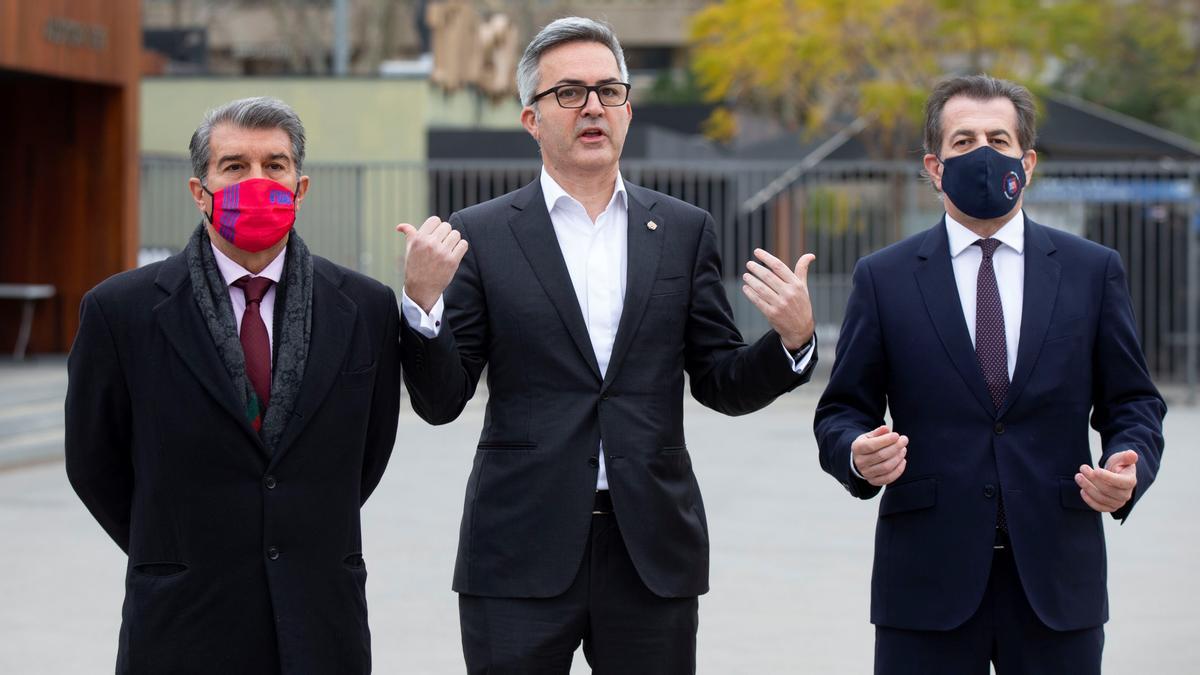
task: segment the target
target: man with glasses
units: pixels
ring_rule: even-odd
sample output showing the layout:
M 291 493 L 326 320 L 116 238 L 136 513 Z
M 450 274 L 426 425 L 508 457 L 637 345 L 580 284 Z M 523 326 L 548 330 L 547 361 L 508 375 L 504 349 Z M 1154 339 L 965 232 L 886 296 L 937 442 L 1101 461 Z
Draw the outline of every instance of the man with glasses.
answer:
M 417 413 L 433 424 L 452 422 L 472 396 L 484 366 L 489 366 L 487 413 L 466 492 L 454 588 L 459 594 L 464 655 L 470 673 L 567 673 L 579 642 L 595 673 L 694 673 L 699 595 L 708 590 L 708 539 L 704 508 L 682 430 L 684 372 L 698 401 L 728 415 L 751 413 L 808 380 L 816 359 L 806 275 L 813 256 L 804 255 L 793 269 L 761 249 L 748 265 L 743 292 L 767 317 L 773 329 L 748 346 L 735 327 L 722 283 L 714 221 L 706 211 L 622 180 L 618 161 L 631 117 L 627 72 L 620 45 L 608 26 L 588 19 L 564 18 L 547 25 L 528 46 L 517 69 L 523 124 L 539 145 L 544 166 L 539 179 L 512 193 L 454 214 L 448 224 L 431 217 L 420 229 L 399 225 L 408 236 L 402 339 L 420 343 L 406 363 L 406 381 Z

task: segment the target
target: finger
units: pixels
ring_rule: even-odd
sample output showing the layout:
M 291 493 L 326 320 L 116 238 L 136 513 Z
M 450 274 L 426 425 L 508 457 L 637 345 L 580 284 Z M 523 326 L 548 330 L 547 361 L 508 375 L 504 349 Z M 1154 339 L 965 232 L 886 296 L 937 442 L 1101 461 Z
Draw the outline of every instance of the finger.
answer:
M 867 470 L 863 472 L 864 478 L 881 477 L 886 476 L 894 472 L 901 462 L 906 460 L 906 448 L 901 448 L 892 457 L 885 461 L 869 466 Z
M 871 467 L 887 463 L 897 459 L 906 455 L 906 444 L 902 444 L 898 442 L 876 451 L 868 453 L 861 453 L 858 455 L 864 466 Z
M 401 233 L 408 237 L 413 236 L 417 232 L 416 228 L 412 225 L 408 223 L 401 223 L 396 226 L 396 230 Z
M 460 239 L 457 243 L 452 251 L 456 264 L 460 262 L 468 251 L 468 242 L 464 239 Z
M 434 231 L 442 221 L 438 216 L 431 216 L 424 221 L 419 230 L 419 234 L 428 234 Z
M 881 425 L 875 429 L 870 432 L 868 432 L 863 436 L 872 437 L 877 437 L 890 432 L 890 428 L 886 425 Z
M 879 452 L 895 444 L 899 439 L 899 435 L 893 432 L 890 432 L 876 437 L 861 436 L 852 444 L 852 452 L 860 456 L 868 456 Z
M 771 305 L 764 300 L 762 298 L 757 291 L 756 291 L 748 285 L 743 285 L 742 290 L 744 294 L 761 313 L 765 314 L 771 310 Z
M 1089 478 L 1093 483 L 1102 488 L 1110 488 L 1106 491 L 1111 493 L 1115 490 L 1120 491 L 1129 490 L 1136 486 L 1136 474 L 1121 474 L 1111 471 L 1103 469 L 1094 470 Z
M 807 278 L 810 265 L 815 261 L 816 257 L 815 255 L 810 253 L 802 255 L 796 264 L 794 272 L 801 283 L 807 285 Z
M 432 236 L 433 240 L 440 242 L 444 240 L 453 229 L 451 225 L 447 222 L 439 221 L 439 224 L 433 229 Z
M 1109 458 L 1106 464 L 1106 468 L 1110 471 L 1119 472 L 1128 467 L 1135 466 L 1139 458 L 1138 452 L 1131 450 L 1127 450 L 1115 454 Z
M 753 273 L 748 272 L 743 274 L 743 281 L 754 290 L 770 307 L 777 298 L 777 292 L 765 282 Z M 762 271 L 764 268 L 758 267 Z
M 1085 490 L 1081 490 L 1080 493 L 1081 497 L 1086 504 L 1095 511 L 1107 513 L 1116 510 L 1102 504 L 1091 498 Z
M 1076 481 L 1086 495 L 1094 502 L 1106 506 L 1109 510 L 1113 510 L 1123 504 L 1124 500 L 1108 494 L 1087 478 L 1080 474 L 1076 474 Z
M 446 248 L 452 251 L 455 247 L 462 237 L 460 232 L 456 230 L 451 230 L 442 241 L 442 245 Z
M 881 486 L 893 483 L 902 475 L 906 467 L 906 459 L 903 459 L 898 465 L 894 471 L 878 480 L 875 484 Z
M 764 249 L 756 248 L 754 253 L 756 258 L 782 280 L 788 283 L 796 281 L 796 278 L 791 268 L 782 261 Z
M 779 277 L 773 270 L 753 261 L 748 261 L 746 265 L 749 272 L 769 286 L 774 292 L 780 292 L 787 286 L 787 282 Z

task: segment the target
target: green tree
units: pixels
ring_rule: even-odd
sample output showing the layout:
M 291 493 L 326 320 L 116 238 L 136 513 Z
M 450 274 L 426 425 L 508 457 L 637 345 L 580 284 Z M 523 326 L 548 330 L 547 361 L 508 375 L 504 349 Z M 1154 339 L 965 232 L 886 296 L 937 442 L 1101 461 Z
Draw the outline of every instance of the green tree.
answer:
M 1056 79 L 1056 86 L 1083 98 L 1142 120 L 1200 140 L 1200 7 L 1192 0 L 1143 0 L 1139 2 L 1107 2 L 1105 19 L 1091 34 L 1083 36 L 1077 58 L 1068 63 Z
M 696 13 L 691 24 L 694 72 L 707 100 L 722 105 L 710 120 L 708 130 L 713 137 L 730 138 L 736 131 L 735 107 L 765 113 L 794 129 L 825 132 L 858 116 L 873 120 L 869 146 L 877 156 L 896 157 L 915 145 L 924 99 L 934 82 L 950 72 L 983 72 L 1025 83 L 1036 91 L 1047 82 L 1156 124 L 1180 129 L 1188 124 L 1200 128 L 1193 112 L 1200 107 L 1197 91 L 1198 48 L 1187 40 L 1187 25 L 1198 26 L 1193 0 L 854 0 L 722 0 Z

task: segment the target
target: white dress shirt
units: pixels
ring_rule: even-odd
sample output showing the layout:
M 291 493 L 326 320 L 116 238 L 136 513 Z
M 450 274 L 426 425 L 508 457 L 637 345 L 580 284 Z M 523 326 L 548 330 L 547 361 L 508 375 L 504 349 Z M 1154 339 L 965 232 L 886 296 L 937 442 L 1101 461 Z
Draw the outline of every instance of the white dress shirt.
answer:
M 1024 269 L 1024 220 L 1023 211 L 1019 211 L 991 237 L 1001 242 L 993 254 L 993 265 L 1004 318 L 1008 371 L 1010 382 L 1015 371 L 1023 307 Z M 945 218 L 953 270 L 966 324 L 973 346 L 975 342 L 977 287 L 978 274 L 982 259 L 982 249 L 972 244 L 981 238 L 947 214 Z
M 253 274 L 224 254 L 210 242 L 220 272 L 229 292 L 239 337 L 241 332 L 241 323 L 246 307 L 245 293 L 240 289 L 231 285 L 239 279 L 245 276 L 270 278 L 273 282 L 260 302 L 260 315 L 265 325 L 269 342 L 271 358 L 273 361 L 273 328 L 274 304 L 276 296 L 276 288 L 282 276 L 284 266 L 286 247 L 257 275 Z
M 1023 307 L 1024 269 L 1024 219 L 1022 209 L 1018 212 L 991 237 L 1002 242 L 993 253 L 993 268 L 996 278 L 1004 318 L 1008 373 L 1010 382 L 1015 371 Z M 977 290 L 978 273 L 982 260 L 982 248 L 973 245 L 980 237 L 946 213 L 945 220 L 953 272 L 964 317 L 972 345 L 975 343 Z M 851 470 L 856 477 L 862 478 L 851 453 Z
M 604 211 L 593 221 L 582 204 L 566 192 L 543 167 L 540 179 L 545 204 L 583 316 L 601 375 L 606 373 L 622 311 L 627 277 L 628 197 L 622 177 L 618 173 L 613 194 Z M 427 338 L 435 338 L 440 330 L 443 301 L 441 297 L 428 315 L 404 293 L 402 297 L 402 311 L 409 325 Z M 601 490 L 609 489 L 602 441 L 599 452 L 599 466 L 596 489 Z M 809 365 L 816 345 L 797 363 L 780 343 L 796 372 L 801 372 Z

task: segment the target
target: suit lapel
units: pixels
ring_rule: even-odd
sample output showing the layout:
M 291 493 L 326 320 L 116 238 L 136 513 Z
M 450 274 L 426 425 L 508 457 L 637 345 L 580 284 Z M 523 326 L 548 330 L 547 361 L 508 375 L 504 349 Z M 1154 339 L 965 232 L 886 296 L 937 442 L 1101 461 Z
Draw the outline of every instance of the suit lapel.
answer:
M 970 391 L 989 414 L 996 412 L 978 363 L 965 320 L 950 257 L 948 239 L 944 221 L 926 232 L 925 240 L 918 252 L 920 261 L 914 274 L 927 310 L 945 349 Z
M 279 442 L 272 456 L 271 466 L 277 465 L 290 446 L 304 429 L 325 398 L 340 373 L 356 322 L 357 306 L 351 299 L 341 292 L 335 283 L 314 268 L 312 319 L 310 339 L 303 379 L 292 411 Z
M 539 181 L 535 180 L 520 191 L 513 199 L 512 206 L 516 211 L 509 220 L 509 226 L 539 282 L 550 299 L 577 348 L 597 379 L 601 379 L 595 354 L 567 267 L 547 210 Z
M 241 406 L 241 395 L 236 392 L 227 370 L 218 353 L 209 330 L 196 303 L 186 266 L 185 254 L 180 253 L 164 262 L 155 283 L 170 295 L 153 308 L 159 326 L 178 355 L 196 378 L 209 393 L 226 411 L 265 455 L 265 449 L 260 438 L 251 426 Z
M 631 344 L 643 317 L 657 271 L 664 244 L 666 224 L 660 215 L 652 217 L 652 209 L 655 204 L 654 192 L 626 183 L 628 202 L 627 248 L 627 278 L 622 310 L 608 367 L 605 374 L 603 390 L 611 385 Z M 646 226 L 653 219 L 658 226 L 653 230 Z
M 1024 283 L 1023 306 L 1017 359 L 1013 380 L 1008 390 L 1006 401 L 998 414 L 1003 415 L 1011 406 L 1027 383 L 1039 355 L 1050 323 L 1058 292 L 1061 272 L 1061 265 L 1051 257 L 1056 249 L 1042 226 L 1025 219 Z

